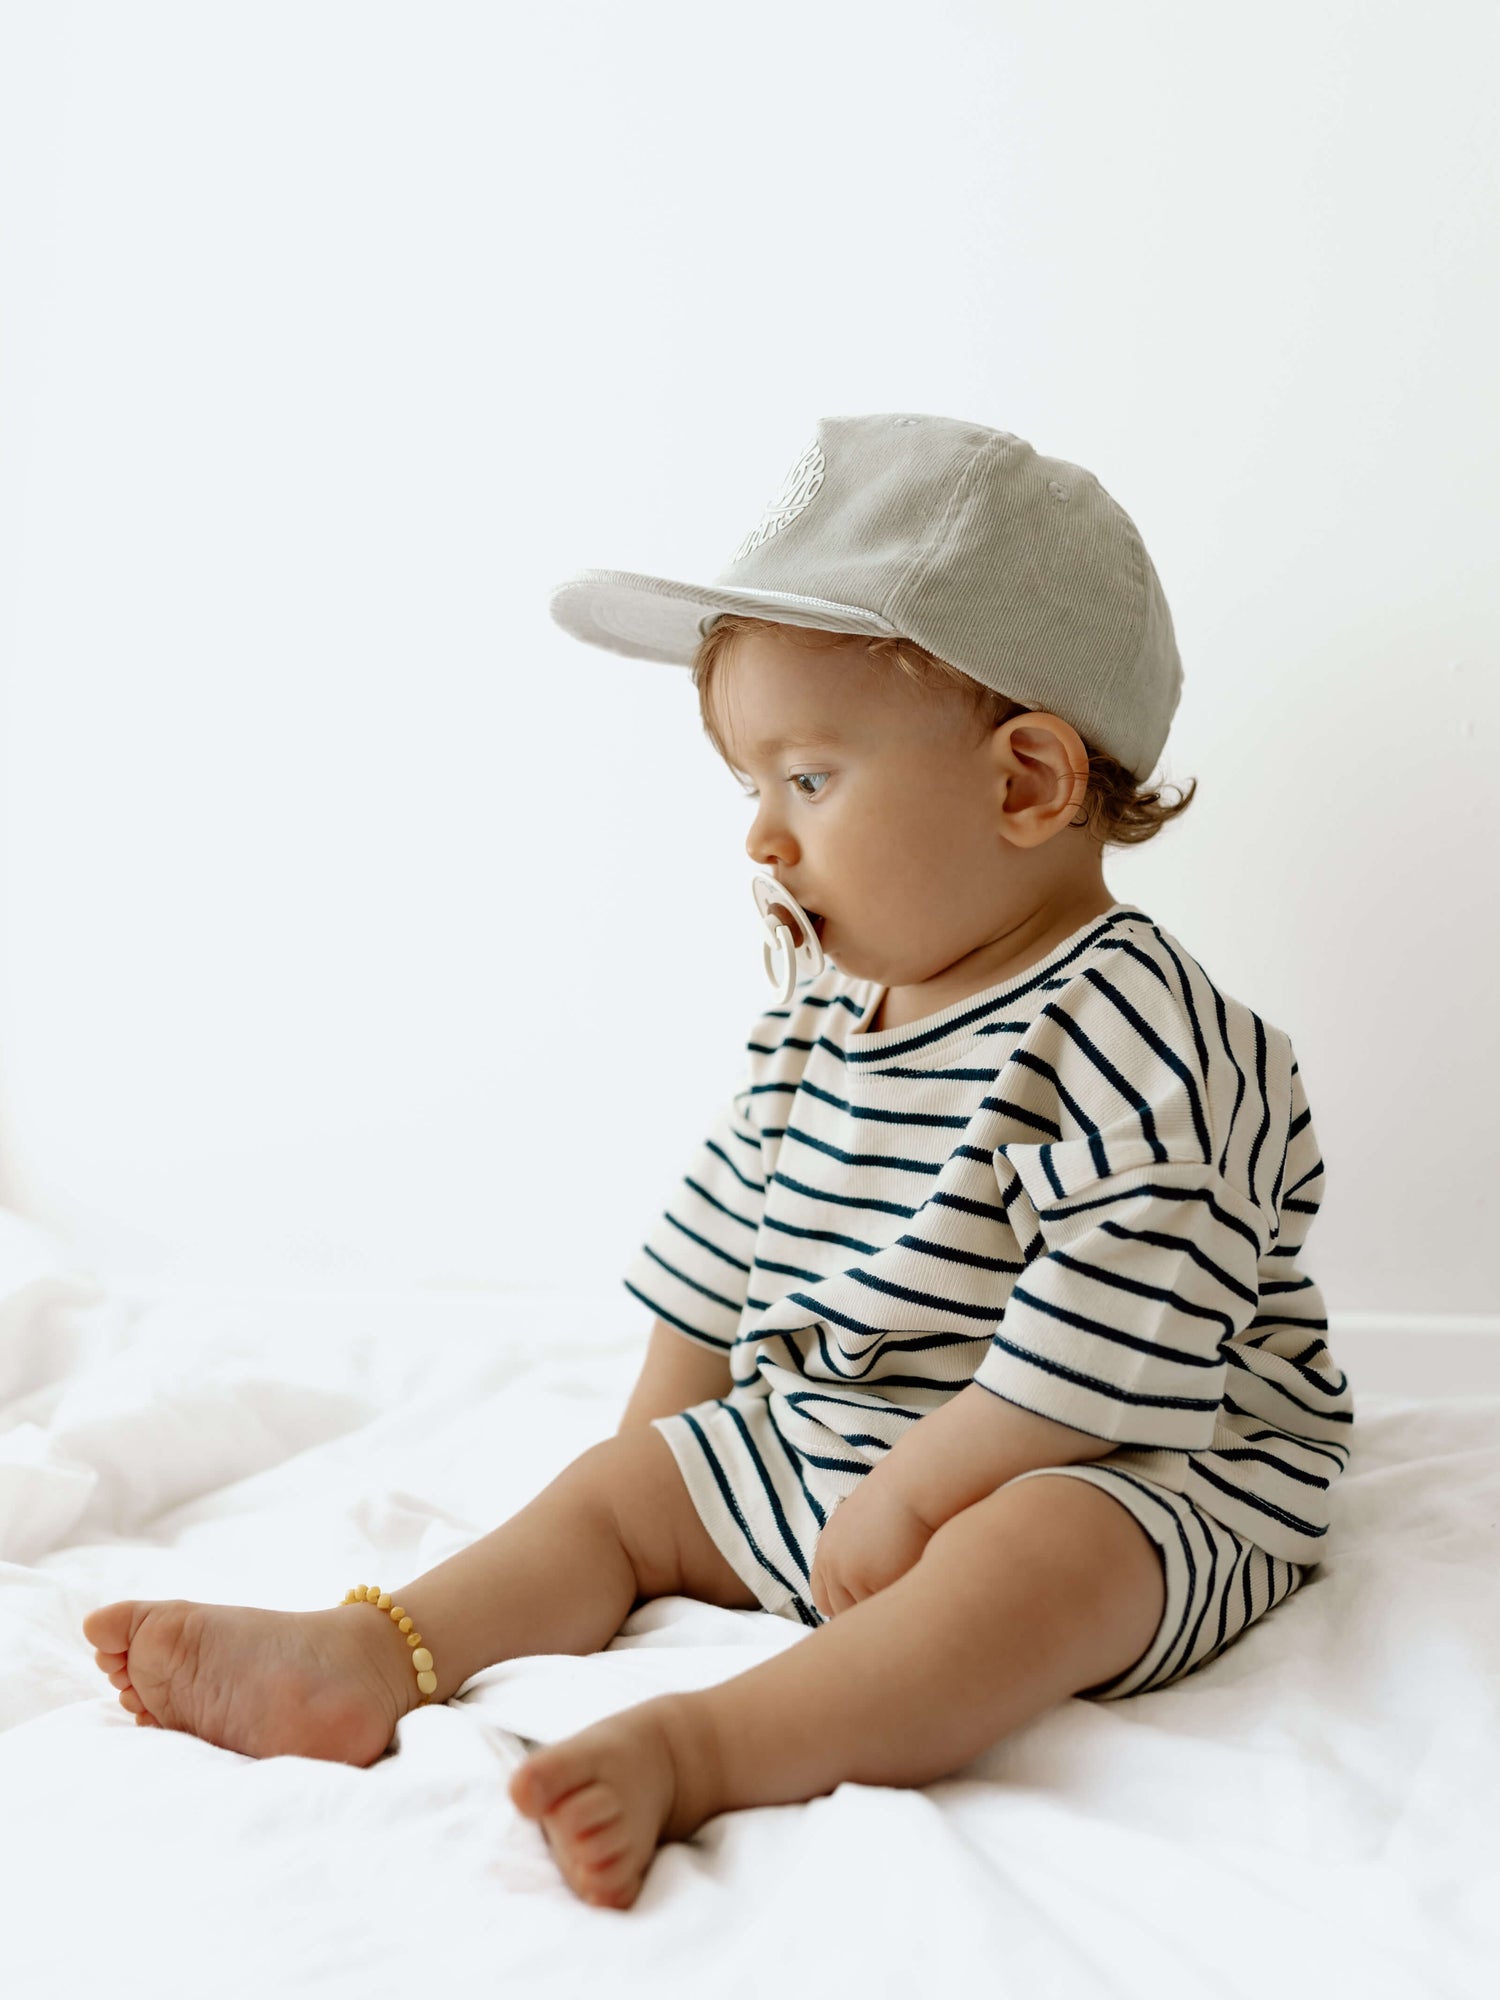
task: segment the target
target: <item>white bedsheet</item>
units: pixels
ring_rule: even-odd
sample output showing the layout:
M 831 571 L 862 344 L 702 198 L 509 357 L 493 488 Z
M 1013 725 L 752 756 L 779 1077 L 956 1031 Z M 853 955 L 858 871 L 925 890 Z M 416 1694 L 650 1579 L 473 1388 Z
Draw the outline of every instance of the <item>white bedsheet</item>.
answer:
M 639 1609 L 602 1654 L 521 1658 L 485 1671 L 454 1702 L 407 1717 L 394 1754 L 366 1770 L 302 1758 L 246 1759 L 183 1734 L 137 1728 L 97 1669 L 79 1625 L 91 1607 L 128 1595 L 308 1609 L 337 1603 L 352 1581 L 410 1579 L 512 1514 L 588 1444 L 613 1432 L 645 1347 L 641 1312 L 627 1296 L 355 1299 L 211 1294 L 129 1298 L 77 1277 L 52 1239 L 0 1212 L 0 1554 L 7 1672 L 0 1681 L 0 1803 L 7 1990 L 28 1997 L 120 1994 L 246 2000 L 291 1994 L 453 2000 L 461 1994 L 882 1995 L 979 1991 L 1034 2000 L 1274 1995 L 1481 1996 L 1500 1988 L 1500 1399 L 1360 1399 L 1354 1460 L 1339 1492 L 1335 1550 L 1307 1586 L 1207 1669 L 1175 1688 L 1114 1703 L 1068 1702 L 949 1778 L 915 1792 L 847 1784 L 812 1802 L 723 1815 L 660 1854 L 630 1912 L 590 1909 L 562 1884 L 539 1828 L 513 1812 L 504 1781 L 529 1749 L 660 1691 L 711 1685 L 810 1635 L 786 1621 L 670 1597 Z

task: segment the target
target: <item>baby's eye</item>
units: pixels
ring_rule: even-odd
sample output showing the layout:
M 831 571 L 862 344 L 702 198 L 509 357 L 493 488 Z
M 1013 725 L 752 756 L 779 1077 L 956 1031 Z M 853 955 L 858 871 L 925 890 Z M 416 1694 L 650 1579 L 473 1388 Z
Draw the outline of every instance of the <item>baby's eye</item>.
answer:
M 823 773 L 801 773 L 792 775 L 785 781 L 794 787 L 799 787 L 804 780 L 826 779 L 829 774 Z M 751 799 L 759 798 L 757 789 L 741 786 L 742 796 Z M 799 790 L 798 796 L 810 800 L 821 795 L 820 792 L 808 792 Z

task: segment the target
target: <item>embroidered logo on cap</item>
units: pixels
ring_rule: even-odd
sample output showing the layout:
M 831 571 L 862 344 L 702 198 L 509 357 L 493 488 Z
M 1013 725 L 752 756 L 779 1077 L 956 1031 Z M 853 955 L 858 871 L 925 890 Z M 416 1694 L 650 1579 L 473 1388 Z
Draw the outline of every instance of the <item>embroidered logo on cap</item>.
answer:
M 760 519 L 730 559 L 731 564 L 739 562 L 754 549 L 784 528 L 806 509 L 822 485 L 825 472 L 825 460 L 820 446 L 815 439 L 798 459 Z

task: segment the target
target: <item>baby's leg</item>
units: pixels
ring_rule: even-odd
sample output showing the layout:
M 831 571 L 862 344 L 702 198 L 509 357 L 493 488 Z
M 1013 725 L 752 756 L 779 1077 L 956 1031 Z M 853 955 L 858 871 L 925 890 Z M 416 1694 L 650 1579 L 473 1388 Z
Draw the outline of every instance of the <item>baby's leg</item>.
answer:
M 534 1752 L 509 1781 L 511 1797 L 525 1816 L 540 1820 L 569 1885 L 587 1902 L 626 1910 L 636 1901 L 659 1844 L 688 1839 L 708 1819 L 726 1810 L 809 1800 L 843 1783 L 920 1786 L 962 1768 L 976 1754 L 1073 1694 L 1104 1684 L 1142 1657 L 1164 1615 L 1165 1581 L 1157 1550 L 1129 1509 L 1093 1485 L 1063 1476 L 1015 1480 L 950 1518 L 906 1574 L 761 1663 L 707 1689 L 649 1699 Z
M 625 1431 L 588 1449 L 511 1520 L 391 1595 L 410 1615 L 433 1656 L 438 1685 L 428 1700 L 441 1704 L 482 1668 L 524 1654 L 595 1652 L 608 1644 L 638 1601 L 672 1593 L 752 1609 L 756 1601 L 710 1542 L 661 1433 L 644 1428 Z M 91 1612 L 82 1624 L 98 1663 L 138 1722 L 179 1729 L 250 1756 L 297 1755 L 369 1765 L 387 1749 L 398 1722 L 420 1700 L 409 1647 L 387 1614 L 359 1602 L 301 1614 L 195 1603 L 122 1600 Z M 349 1580 L 332 1579 L 340 1597 Z

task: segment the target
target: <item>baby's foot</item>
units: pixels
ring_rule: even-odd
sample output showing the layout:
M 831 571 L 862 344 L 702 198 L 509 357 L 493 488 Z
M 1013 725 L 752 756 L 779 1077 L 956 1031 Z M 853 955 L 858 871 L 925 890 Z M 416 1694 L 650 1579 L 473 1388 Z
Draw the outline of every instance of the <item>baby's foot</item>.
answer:
M 646 1701 L 533 1753 L 509 1781 L 510 1798 L 524 1816 L 539 1821 L 568 1884 L 584 1901 L 624 1910 L 634 1904 L 659 1843 L 688 1839 L 718 1808 L 713 1790 L 716 1760 L 701 1721 L 678 1695 Z
M 399 1639 L 369 1608 L 352 1604 L 304 1614 L 188 1602 L 123 1600 L 92 1611 L 83 1621 L 84 1636 L 97 1648 L 94 1658 L 138 1723 L 192 1733 L 213 1744 L 256 1758 L 288 1754 L 369 1766 L 388 1748 L 398 1721 L 418 1700 L 414 1673 Z

